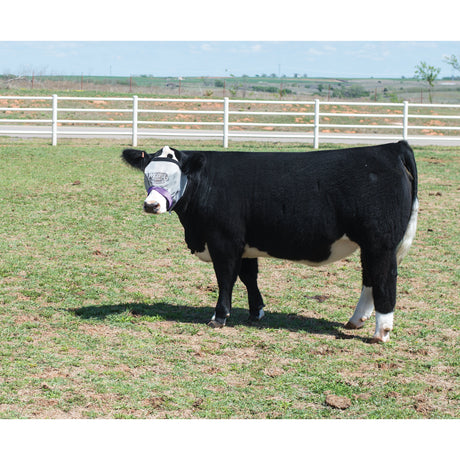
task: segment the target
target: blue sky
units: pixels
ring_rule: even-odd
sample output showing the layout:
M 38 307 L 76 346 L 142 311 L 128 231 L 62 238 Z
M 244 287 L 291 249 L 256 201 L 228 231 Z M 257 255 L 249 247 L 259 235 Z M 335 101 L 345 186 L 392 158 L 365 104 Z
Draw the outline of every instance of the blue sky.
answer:
M 453 75 L 453 69 L 444 62 L 444 56 L 455 54 L 460 58 L 460 41 L 309 41 L 71 41 L 0 41 L 0 73 L 29 74 L 70 74 L 127 76 L 144 74 L 158 76 L 214 76 L 278 74 L 291 76 L 295 73 L 312 77 L 413 77 L 415 65 L 422 61 L 442 69 L 440 77 Z

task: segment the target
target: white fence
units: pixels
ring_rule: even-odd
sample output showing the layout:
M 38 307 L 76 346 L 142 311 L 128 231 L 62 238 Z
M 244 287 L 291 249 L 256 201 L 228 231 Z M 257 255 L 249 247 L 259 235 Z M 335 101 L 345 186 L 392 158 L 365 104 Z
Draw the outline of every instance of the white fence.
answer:
M 125 98 L 103 97 L 69 97 L 54 95 L 43 97 L 0 96 L 0 135 L 13 135 L 50 136 L 52 145 L 57 145 L 58 137 L 103 136 L 131 136 L 133 146 L 137 145 L 139 137 L 157 136 L 162 138 L 179 137 L 221 138 L 226 149 L 230 139 L 244 138 L 261 139 L 287 139 L 292 140 L 311 139 L 314 148 L 318 148 L 320 141 L 335 139 L 370 140 L 404 139 L 408 141 L 426 139 L 460 142 L 459 126 L 460 114 L 460 104 L 454 104 L 379 103 L 320 101 L 278 101 L 211 99 L 177 99 L 129 97 Z M 170 128 L 164 131 L 157 128 L 165 126 Z M 109 130 L 107 126 L 117 127 Z M 358 122 L 350 123 L 350 119 Z

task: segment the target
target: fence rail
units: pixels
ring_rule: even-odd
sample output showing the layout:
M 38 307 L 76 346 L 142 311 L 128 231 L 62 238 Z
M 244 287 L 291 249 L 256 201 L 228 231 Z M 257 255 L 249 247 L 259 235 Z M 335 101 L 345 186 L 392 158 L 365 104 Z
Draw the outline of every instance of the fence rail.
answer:
M 224 99 L 187 99 L 128 97 L 72 97 L 52 95 L 43 97 L 23 96 L 0 96 L 0 135 L 38 134 L 51 136 L 52 145 L 56 145 L 59 137 L 94 135 L 101 136 L 131 136 L 133 146 L 137 145 L 139 137 L 209 137 L 222 139 L 223 145 L 226 149 L 230 139 L 246 138 L 287 139 L 311 139 L 314 148 L 318 148 L 320 141 L 334 138 L 363 140 L 388 139 L 423 140 L 429 139 L 460 142 L 459 126 L 460 114 L 460 104 L 450 104 L 387 103 L 319 101 L 280 101 Z M 165 131 L 151 128 L 166 126 L 171 128 Z M 104 126 L 115 126 L 117 130 L 104 130 Z

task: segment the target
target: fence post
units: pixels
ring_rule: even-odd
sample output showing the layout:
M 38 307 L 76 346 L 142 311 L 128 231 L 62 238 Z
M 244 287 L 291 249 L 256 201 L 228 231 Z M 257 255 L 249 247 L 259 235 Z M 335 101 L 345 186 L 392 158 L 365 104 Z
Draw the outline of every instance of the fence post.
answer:
M 319 147 L 319 115 L 320 103 L 319 99 L 315 99 L 315 104 L 314 125 L 314 149 L 318 149 Z
M 52 145 L 55 146 L 57 145 L 57 122 L 58 118 L 57 113 L 58 101 L 58 97 L 55 93 L 52 96 Z
M 224 148 L 228 148 L 228 138 L 229 132 L 228 128 L 229 118 L 229 99 L 228 97 L 224 97 L 224 103 L 223 124 L 223 146 Z
M 132 130 L 132 146 L 135 147 L 137 146 L 137 142 L 138 132 L 137 134 L 138 128 L 138 96 L 134 94 L 133 99 L 133 109 Z
M 408 136 L 408 116 L 409 106 L 408 101 L 404 101 L 403 114 L 403 139 L 406 140 L 407 140 Z

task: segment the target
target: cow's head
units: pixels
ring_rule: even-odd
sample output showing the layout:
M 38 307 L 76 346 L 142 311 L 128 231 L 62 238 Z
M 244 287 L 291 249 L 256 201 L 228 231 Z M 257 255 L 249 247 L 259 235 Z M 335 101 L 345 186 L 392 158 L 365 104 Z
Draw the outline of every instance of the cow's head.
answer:
M 158 214 L 172 210 L 184 193 L 188 180 L 187 175 L 190 171 L 191 163 L 189 156 L 178 150 L 165 146 L 160 150 L 153 154 L 149 154 L 144 151 L 132 149 L 125 149 L 121 157 L 130 165 L 144 172 L 144 182 L 147 193 L 147 197 L 144 202 L 144 210 L 149 213 Z

